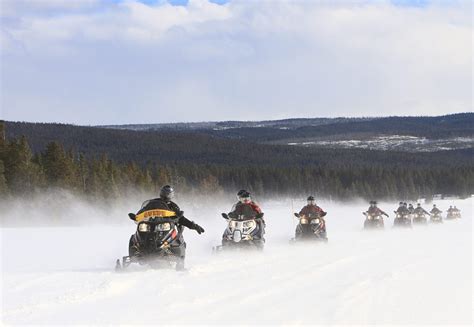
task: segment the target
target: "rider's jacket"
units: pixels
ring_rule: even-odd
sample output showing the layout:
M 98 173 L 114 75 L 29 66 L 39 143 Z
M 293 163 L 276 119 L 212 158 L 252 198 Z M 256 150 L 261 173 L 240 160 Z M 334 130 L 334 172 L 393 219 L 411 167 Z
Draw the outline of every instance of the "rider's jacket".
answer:
M 432 214 L 438 214 L 442 212 L 442 211 L 437 208 L 433 208 L 430 212 Z
M 322 210 L 323 209 L 316 205 L 307 205 L 301 209 L 299 213 L 300 216 L 304 215 L 305 216 L 310 216 L 314 215 L 315 216 L 324 217 L 327 213 Z
M 246 203 L 239 202 L 234 205 L 232 211 L 227 215 L 232 218 L 237 218 L 240 216 L 242 216 L 246 218 L 255 218 L 257 214 L 262 213 L 262 211 L 260 207 L 255 202 L 251 201 L 252 202 Z
M 397 210 L 395 211 L 399 214 L 404 215 L 411 213 L 410 212 L 407 207 L 403 206 L 399 206 Z
M 417 214 L 430 214 L 427 211 L 420 207 L 416 207 L 418 208 L 415 208 L 414 213 Z
M 181 211 L 178 205 L 170 200 L 166 200 L 161 198 L 152 199 L 147 201 L 143 203 L 142 208 L 138 211 L 137 215 L 138 215 L 146 211 L 160 209 L 173 211 L 179 219 L 178 222 L 178 226 L 184 226 L 189 228 L 194 229 L 195 224 L 183 216 Z
M 371 206 L 367 211 L 367 213 L 373 216 L 387 215 L 386 213 L 377 207 L 376 206 L 374 207 Z

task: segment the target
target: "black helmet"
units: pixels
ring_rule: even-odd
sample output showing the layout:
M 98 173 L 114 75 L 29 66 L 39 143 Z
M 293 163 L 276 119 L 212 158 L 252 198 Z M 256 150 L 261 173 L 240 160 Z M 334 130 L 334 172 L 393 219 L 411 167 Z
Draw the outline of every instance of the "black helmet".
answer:
M 160 192 L 160 198 L 161 198 L 165 200 L 171 200 L 174 196 L 174 190 L 170 185 L 167 185 L 163 186 Z
M 307 199 L 307 201 L 314 201 L 315 200 L 314 196 L 309 196 Z
M 417 203 L 417 206 L 420 207 L 422 205 L 419 203 Z
M 248 191 L 242 190 L 238 192 L 238 198 L 240 202 L 250 201 L 250 193 Z

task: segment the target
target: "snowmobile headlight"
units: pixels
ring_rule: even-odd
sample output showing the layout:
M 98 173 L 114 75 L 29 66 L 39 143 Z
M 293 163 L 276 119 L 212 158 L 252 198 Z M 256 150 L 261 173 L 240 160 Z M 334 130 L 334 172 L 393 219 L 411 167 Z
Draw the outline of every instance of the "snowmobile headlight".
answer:
M 306 218 L 301 218 L 300 220 L 300 224 L 308 224 L 308 219 Z
M 168 231 L 172 228 L 171 227 L 170 223 L 160 223 L 162 224 L 157 224 L 155 227 L 155 231 L 159 232 L 164 231 Z
M 150 230 L 150 225 L 146 223 L 140 223 L 138 226 L 138 231 L 141 232 L 149 232 Z
M 314 219 L 312 219 L 311 222 L 311 224 L 319 224 L 320 223 L 320 219 L 318 218 Z
M 243 223 L 243 227 L 246 228 L 252 228 L 256 226 L 256 222 L 252 220 L 248 220 L 250 221 L 246 221 Z
M 229 226 L 232 228 L 235 228 L 237 226 L 237 222 L 232 220 L 229 222 Z

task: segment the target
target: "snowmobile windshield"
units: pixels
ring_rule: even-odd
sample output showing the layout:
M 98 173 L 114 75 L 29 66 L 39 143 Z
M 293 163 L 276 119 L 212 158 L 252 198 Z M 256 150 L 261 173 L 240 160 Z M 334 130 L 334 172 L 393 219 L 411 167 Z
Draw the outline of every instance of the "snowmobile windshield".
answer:
M 148 210 L 141 213 L 137 215 L 135 220 L 136 222 L 145 221 L 152 219 L 168 218 L 172 218 L 176 217 L 176 213 L 173 211 L 162 209 L 155 209 L 151 210 Z

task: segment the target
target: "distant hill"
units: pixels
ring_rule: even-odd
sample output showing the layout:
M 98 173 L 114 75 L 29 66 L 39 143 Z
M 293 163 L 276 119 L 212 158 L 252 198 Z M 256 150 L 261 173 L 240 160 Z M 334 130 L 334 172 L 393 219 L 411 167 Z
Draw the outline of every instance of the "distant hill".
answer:
M 460 113 L 450 115 L 430 117 L 395 117 L 373 118 L 312 118 L 290 119 L 270 121 L 257 121 L 253 122 L 237 121 L 190 123 L 158 124 L 118 125 L 98 126 L 103 128 L 149 131 L 169 130 L 180 131 L 198 131 L 229 138 L 251 139 L 258 142 L 311 137 L 324 137 L 338 135 L 369 134 L 391 134 L 419 136 L 434 138 L 461 136 L 474 136 L 474 113 Z

